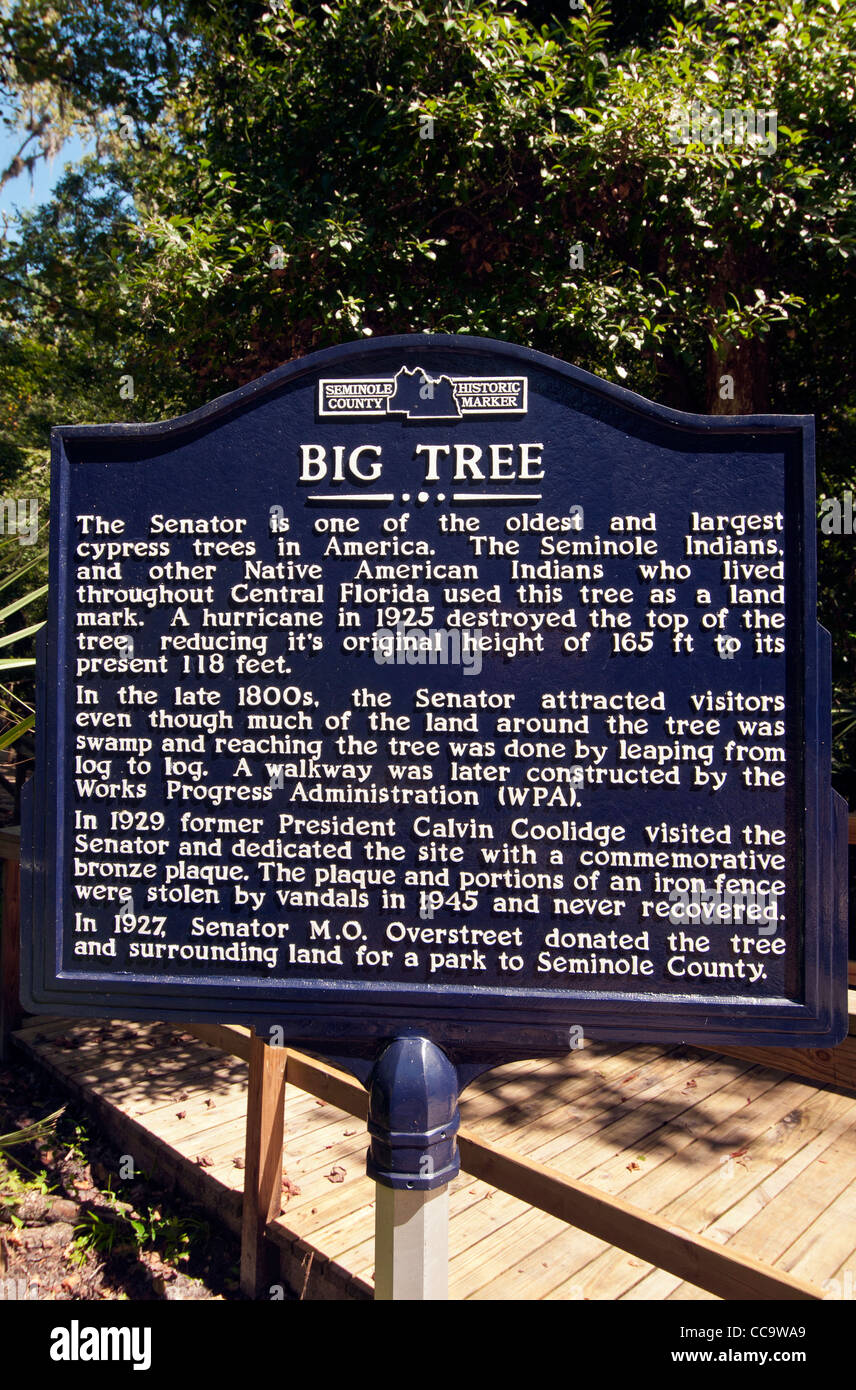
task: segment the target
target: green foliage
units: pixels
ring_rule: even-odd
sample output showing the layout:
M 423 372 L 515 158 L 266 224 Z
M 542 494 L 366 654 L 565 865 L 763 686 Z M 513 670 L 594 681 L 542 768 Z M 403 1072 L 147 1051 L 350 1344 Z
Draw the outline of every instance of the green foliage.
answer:
M 73 1263 L 84 1264 L 90 1252 L 106 1258 L 118 1250 L 138 1252 L 146 1248 L 156 1249 L 163 1260 L 170 1264 L 179 1264 L 190 1257 L 193 1240 L 207 1241 L 211 1234 L 209 1224 L 202 1220 L 163 1214 L 159 1208 L 151 1206 L 138 1210 L 114 1199 L 112 1208 L 86 1209 L 75 1229 Z
M 26 588 L 24 583 L 32 584 L 33 576 L 45 568 L 47 560 L 47 547 L 43 544 L 34 554 L 4 577 L 3 564 L 11 550 L 16 563 L 20 554 L 17 537 L 13 537 L 0 544 L 0 597 L 24 589 L 23 593 L 0 606 L 0 693 L 0 751 L 15 744 L 34 727 L 33 684 L 32 676 L 35 659 L 30 653 L 36 632 L 43 626 L 42 612 L 47 592 L 46 582 L 35 588 Z M 36 616 L 38 620 L 9 630 L 8 619 L 25 611 L 29 617 Z M 11 656 L 4 650 L 15 645 L 19 651 Z
M 0 78 L 23 112 L 28 89 L 54 110 L 63 102 L 97 135 L 97 153 L 66 176 L 50 205 L 27 216 L 0 245 L 0 480 L 17 480 L 44 466 L 49 423 L 173 416 L 308 350 L 357 337 L 422 330 L 492 336 L 538 347 L 678 408 L 702 412 L 809 411 L 818 418 L 819 491 L 838 495 L 855 481 L 856 387 L 844 346 L 856 333 L 856 174 L 856 3 L 852 0 L 658 0 L 646 6 L 499 3 L 458 0 L 270 0 L 140 0 L 133 27 L 120 0 L 65 7 L 13 0 L 0 21 Z M 820 537 L 820 611 L 833 631 L 837 701 L 856 708 L 853 539 Z M 714 109 L 777 112 L 776 147 L 676 139 L 676 115 L 694 102 Z M 853 729 L 839 745 L 840 760 L 852 763 Z M 134 398 L 119 397 L 119 379 L 133 376 Z M 735 398 L 720 394 L 730 375 Z
M 54 1133 L 58 1122 L 64 1111 L 63 1106 L 53 1113 L 18 1130 L 0 1136 L 0 1205 L 9 1208 L 17 1206 L 28 1192 L 36 1192 L 45 1197 L 52 1189 L 48 1182 L 46 1170 L 42 1169 L 37 1173 L 32 1170 L 12 1151 L 24 1145 L 38 1143 L 48 1140 Z M 14 1214 L 10 1213 L 12 1222 L 19 1228 L 24 1223 Z M 29 1174 L 29 1178 L 22 1178 L 21 1173 Z M 9 1168 L 8 1163 L 12 1163 L 14 1167 Z

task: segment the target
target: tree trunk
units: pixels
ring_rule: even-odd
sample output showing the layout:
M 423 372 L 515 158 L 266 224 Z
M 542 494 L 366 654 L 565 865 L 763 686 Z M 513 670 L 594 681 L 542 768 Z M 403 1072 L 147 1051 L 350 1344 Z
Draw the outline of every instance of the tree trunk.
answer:
M 709 414 L 724 415 L 741 415 L 769 412 L 769 356 L 766 341 L 760 337 L 734 344 L 722 343 L 717 354 L 709 345 L 707 371 L 707 409 Z

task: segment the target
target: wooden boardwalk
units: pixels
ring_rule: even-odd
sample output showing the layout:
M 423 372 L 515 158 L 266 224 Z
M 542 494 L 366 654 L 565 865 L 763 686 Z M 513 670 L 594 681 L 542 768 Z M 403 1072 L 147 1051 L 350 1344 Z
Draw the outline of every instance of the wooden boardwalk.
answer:
M 596 1044 L 559 1061 L 517 1063 L 496 1069 L 471 1084 L 462 1101 L 462 1122 L 470 1131 L 695 1233 L 702 1233 L 814 1284 L 820 1295 L 834 1296 L 833 1279 L 856 1278 L 856 1096 L 744 1060 L 687 1048 Z M 240 1230 L 248 1064 L 172 1025 L 33 1019 L 14 1036 L 25 1052 L 91 1106 L 122 1151 L 202 1202 L 236 1232 Z M 714 1296 L 463 1173 L 453 1183 L 450 1202 L 450 1296 L 455 1299 L 516 1300 L 710 1299 Z M 283 1213 L 268 1230 L 280 1251 L 283 1279 L 306 1298 L 368 1298 L 372 1296 L 374 1188 L 365 1174 L 366 1122 L 289 1084 L 286 1099 L 286 1176 Z

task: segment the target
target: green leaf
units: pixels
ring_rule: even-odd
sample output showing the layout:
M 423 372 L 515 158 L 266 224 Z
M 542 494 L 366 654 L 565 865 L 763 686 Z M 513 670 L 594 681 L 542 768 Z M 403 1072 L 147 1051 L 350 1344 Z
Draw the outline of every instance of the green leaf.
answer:
M 29 627 L 7 635 L 0 637 L 0 648 L 6 646 L 13 644 L 38 632 L 41 628 L 45 626 L 44 622 L 40 622 Z
M 28 716 L 4 734 L 0 736 L 0 751 L 4 750 L 14 744 L 17 740 L 35 726 L 35 714 Z
M 48 591 L 48 584 L 43 585 L 43 586 L 8 605 L 0 610 L 0 621 L 4 620 L 12 614 L 43 596 Z

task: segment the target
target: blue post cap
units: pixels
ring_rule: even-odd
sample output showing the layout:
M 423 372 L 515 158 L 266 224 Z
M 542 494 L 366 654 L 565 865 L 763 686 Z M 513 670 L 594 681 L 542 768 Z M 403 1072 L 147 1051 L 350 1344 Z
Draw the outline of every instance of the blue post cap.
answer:
M 458 1105 L 458 1077 L 454 1065 L 438 1046 L 424 1036 L 404 1036 L 394 1039 L 379 1057 L 371 1077 L 368 1124 L 371 1143 L 367 1156 L 367 1174 L 377 1182 L 395 1189 L 429 1190 L 448 1184 L 461 1168 L 456 1139 L 460 1119 Z

